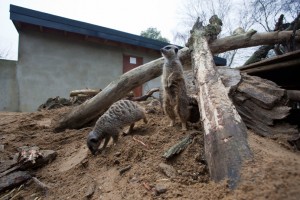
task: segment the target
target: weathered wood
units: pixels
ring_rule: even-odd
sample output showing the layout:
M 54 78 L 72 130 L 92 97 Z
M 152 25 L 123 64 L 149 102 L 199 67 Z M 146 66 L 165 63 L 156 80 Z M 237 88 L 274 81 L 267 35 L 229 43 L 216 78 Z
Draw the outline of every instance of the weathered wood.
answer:
M 150 97 L 154 94 L 152 93 L 158 92 L 161 90 L 158 88 L 154 88 L 150 90 L 144 95 L 139 97 L 129 97 L 128 99 L 132 101 L 145 101 Z
M 267 137 L 273 138 L 290 139 L 295 137 L 298 133 L 297 126 L 289 124 L 286 119 L 290 114 L 291 109 L 288 105 L 289 98 L 286 91 L 278 86 L 273 82 L 259 77 L 242 74 L 242 78 L 237 88 L 230 95 L 233 102 L 246 125 L 253 130 L 257 134 Z
M 163 58 L 159 58 L 151 62 L 147 63 L 127 72 L 112 82 L 98 94 L 91 99 L 78 106 L 73 108 L 70 112 L 63 116 L 55 126 L 55 131 L 61 131 L 67 128 L 80 128 L 92 121 L 104 113 L 108 109 L 111 104 L 125 96 L 133 89 L 138 86 L 161 75 L 163 63 Z M 270 33 L 257 33 L 254 31 L 241 35 L 227 37 L 213 41 L 210 45 L 212 53 L 219 53 L 235 49 L 266 44 L 271 44 L 286 40 L 292 35 L 292 31 L 288 31 L 276 32 L 276 34 Z M 190 51 L 188 48 L 182 48 L 179 53 L 181 62 L 185 66 L 189 66 L 191 62 Z M 300 32 L 296 32 L 296 38 L 298 41 Z
M 296 60 L 297 59 L 293 60 L 282 62 L 270 64 L 256 67 L 255 68 L 251 68 L 243 70 L 243 72 L 248 73 L 254 73 L 266 71 L 276 69 L 282 68 L 286 68 L 290 66 L 293 66 L 300 65 L 300 59 Z
M 6 190 L 16 187 L 20 185 L 30 179 L 31 179 L 31 175 L 26 171 L 17 171 L 12 173 L 11 173 L 5 176 L 0 178 L 0 193 L 5 191 Z
M 212 53 L 217 54 L 215 53 L 220 53 L 236 49 L 249 47 L 263 45 L 269 45 L 281 43 L 288 41 L 293 34 L 293 31 L 279 31 L 263 33 L 256 33 L 256 32 L 252 30 L 244 34 L 234 36 L 230 36 L 218 39 L 209 44 L 210 49 Z M 295 34 L 295 39 L 296 41 L 300 41 L 300 30 L 297 30 Z
M 111 83 L 99 93 L 91 99 L 76 107 L 72 109 L 72 111 L 62 118 L 56 126 L 55 130 L 58 131 L 68 128 L 79 128 L 96 118 L 107 110 L 111 104 L 115 102 L 123 97 L 127 94 L 133 89 L 146 82 L 157 77 L 161 74 L 163 63 L 163 59 L 161 58 L 145 64 L 127 72 Z
M 78 96 L 79 95 L 94 96 L 100 92 L 101 92 L 101 89 L 97 90 L 93 89 L 84 89 L 80 90 L 74 90 L 70 92 L 70 97 Z
M 229 96 L 233 102 L 239 114 L 248 128 L 252 129 L 256 134 L 267 137 L 274 138 L 291 140 L 299 135 L 297 128 L 291 120 L 290 122 L 291 112 L 291 108 L 288 103 L 290 100 L 295 101 L 300 100 L 300 92 L 292 90 L 285 90 L 281 88 L 273 82 L 262 78 L 245 74 L 240 74 L 239 70 L 226 67 L 216 67 L 223 83 L 227 89 Z M 187 81 L 187 87 L 191 88 L 188 95 L 195 96 L 196 92 L 196 87 L 191 81 Z M 192 77 L 192 71 L 186 71 L 184 76 Z
M 266 45 L 262 46 L 252 54 L 252 55 L 244 64 L 244 66 L 247 65 L 260 61 L 266 58 L 267 55 L 270 50 L 274 48 L 274 46 L 272 45 Z
M 219 181 L 228 178 L 230 187 L 234 188 L 239 180 L 241 167 L 244 161 L 252 158 L 251 152 L 247 142 L 247 129 L 236 109 L 229 98 L 227 92 L 228 91 L 223 84 L 218 73 L 215 69 L 212 53 L 210 51 L 209 46 L 202 27 L 199 25 L 199 21 L 197 21 L 192 31 L 191 40 L 189 41 L 190 49 L 194 49 L 191 54 L 192 60 L 192 67 L 194 72 L 197 91 L 198 93 L 198 101 L 202 118 L 202 122 L 204 130 L 205 154 L 211 178 L 215 181 Z
M 187 136 L 182 139 L 181 141 L 174 145 L 166 151 L 163 155 L 164 158 L 168 159 L 178 154 L 182 151 L 193 141 L 194 135 L 195 134 L 191 134 Z

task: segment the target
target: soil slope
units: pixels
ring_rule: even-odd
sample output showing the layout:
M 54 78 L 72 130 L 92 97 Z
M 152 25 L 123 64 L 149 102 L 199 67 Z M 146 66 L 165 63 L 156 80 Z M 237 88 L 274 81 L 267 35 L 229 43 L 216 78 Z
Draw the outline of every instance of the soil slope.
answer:
M 210 181 L 207 168 L 203 159 L 203 134 L 200 125 L 192 124 L 189 131 L 183 132 L 179 123 L 174 127 L 168 127 L 169 121 L 161 112 L 159 107 L 148 106 L 148 124 L 137 122 L 134 131 L 131 135 L 120 137 L 117 145 L 109 144 L 107 150 L 96 156 L 91 155 L 86 146 L 86 137 L 92 127 L 85 128 L 78 130 L 68 130 L 58 133 L 53 133 L 53 123 L 71 108 L 62 108 L 54 110 L 29 113 L 18 113 L 0 112 L 0 144 L 5 146 L 0 153 L 2 162 L 11 159 L 19 146 L 38 146 L 42 149 L 49 149 L 57 151 L 58 155 L 53 162 L 39 169 L 30 172 L 50 188 L 47 192 L 43 191 L 32 181 L 26 182 L 15 199 L 34 199 L 38 197 L 42 199 L 83 199 L 94 191 L 89 199 L 207 199 L 300 199 L 300 159 L 299 152 L 295 152 L 276 141 L 258 136 L 249 130 L 248 141 L 254 156 L 254 161 L 245 164 L 242 174 L 242 179 L 237 189 L 233 191 L 229 190 L 225 181 L 218 183 Z M 196 134 L 192 144 L 177 157 L 167 162 L 162 156 L 165 151 L 190 133 Z M 160 163 L 165 163 L 173 167 L 176 171 L 176 177 L 168 177 L 159 166 Z M 120 170 L 130 165 L 130 169 L 120 175 Z M 163 193 L 159 194 L 154 192 L 154 187 Z M 0 194 L 0 198 L 9 192 Z M 139 142 L 142 141 L 146 146 Z

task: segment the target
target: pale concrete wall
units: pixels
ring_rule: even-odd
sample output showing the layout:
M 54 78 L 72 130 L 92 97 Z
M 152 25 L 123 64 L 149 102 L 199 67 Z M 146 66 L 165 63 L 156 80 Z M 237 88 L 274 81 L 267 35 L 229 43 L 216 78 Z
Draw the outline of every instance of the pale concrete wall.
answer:
M 122 74 L 123 58 L 123 54 L 129 54 L 143 57 L 145 63 L 158 57 L 155 55 L 148 55 L 137 52 L 131 51 L 117 47 L 105 46 L 89 42 L 81 41 L 62 36 L 55 36 L 51 34 L 29 31 L 19 33 L 19 59 L 17 65 L 17 76 L 19 84 L 20 96 L 20 111 L 35 111 L 39 105 L 43 103 L 50 97 L 58 96 L 68 98 L 69 92 L 74 89 L 95 88 L 103 88 L 112 81 Z M 156 81 L 152 81 L 153 82 L 154 86 Z
M 6 60 L 4 60 L 0 59 L 0 111 L 19 111 L 19 104 L 18 106 L 19 100 L 19 93 L 17 81 L 16 76 L 16 61 Z

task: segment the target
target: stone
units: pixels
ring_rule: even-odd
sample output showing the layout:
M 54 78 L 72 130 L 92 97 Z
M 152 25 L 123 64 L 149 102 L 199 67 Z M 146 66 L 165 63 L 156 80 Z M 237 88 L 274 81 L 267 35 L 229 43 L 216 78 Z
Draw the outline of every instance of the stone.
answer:
M 0 152 L 4 152 L 4 150 L 5 148 L 3 144 L 0 144 Z
M 165 193 L 167 191 L 167 187 L 164 185 L 159 185 L 161 184 L 155 186 L 155 194 L 158 195 Z
M 87 199 L 93 198 L 92 197 L 95 192 L 96 188 L 96 184 L 94 182 L 90 184 L 89 185 L 86 192 L 85 197 Z
M 159 167 L 166 176 L 170 178 L 175 178 L 176 176 L 176 172 L 175 168 L 171 166 L 164 163 L 160 163 L 159 166 Z

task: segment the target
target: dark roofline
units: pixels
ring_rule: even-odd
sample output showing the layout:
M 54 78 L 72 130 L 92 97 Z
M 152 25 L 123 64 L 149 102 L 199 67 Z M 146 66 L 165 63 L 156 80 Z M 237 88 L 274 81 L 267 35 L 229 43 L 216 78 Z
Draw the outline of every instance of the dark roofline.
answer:
M 30 24 L 42 27 L 80 34 L 86 36 L 94 37 L 136 46 L 138 46 L 159 51 L 163 47 L 169 44 L 169 43 L 164 42 L 132 34 L 108 28 L 74 20 L 54 15 L 33 10 L 10 4 L 10 18 L 13 22 L 18 31 L 16 24 L 18 22 Z M 214 57 L 216 65 L 226 65 L 226 60 L 222 58 L 218 57 Z
M 21 22 L 35 25 L 64 31 L 71 32 L 94 37 L 98 37 L 109 40 L 143 47 L 156 50 L 160 50 L 164 46 L 168 45 L 170 43 L 163 42 L 124 32 L 91 24 L 70 19 L 54 15 L 33 10 L 13 5 L 10 5 L 10 19 L 14 22 Z

